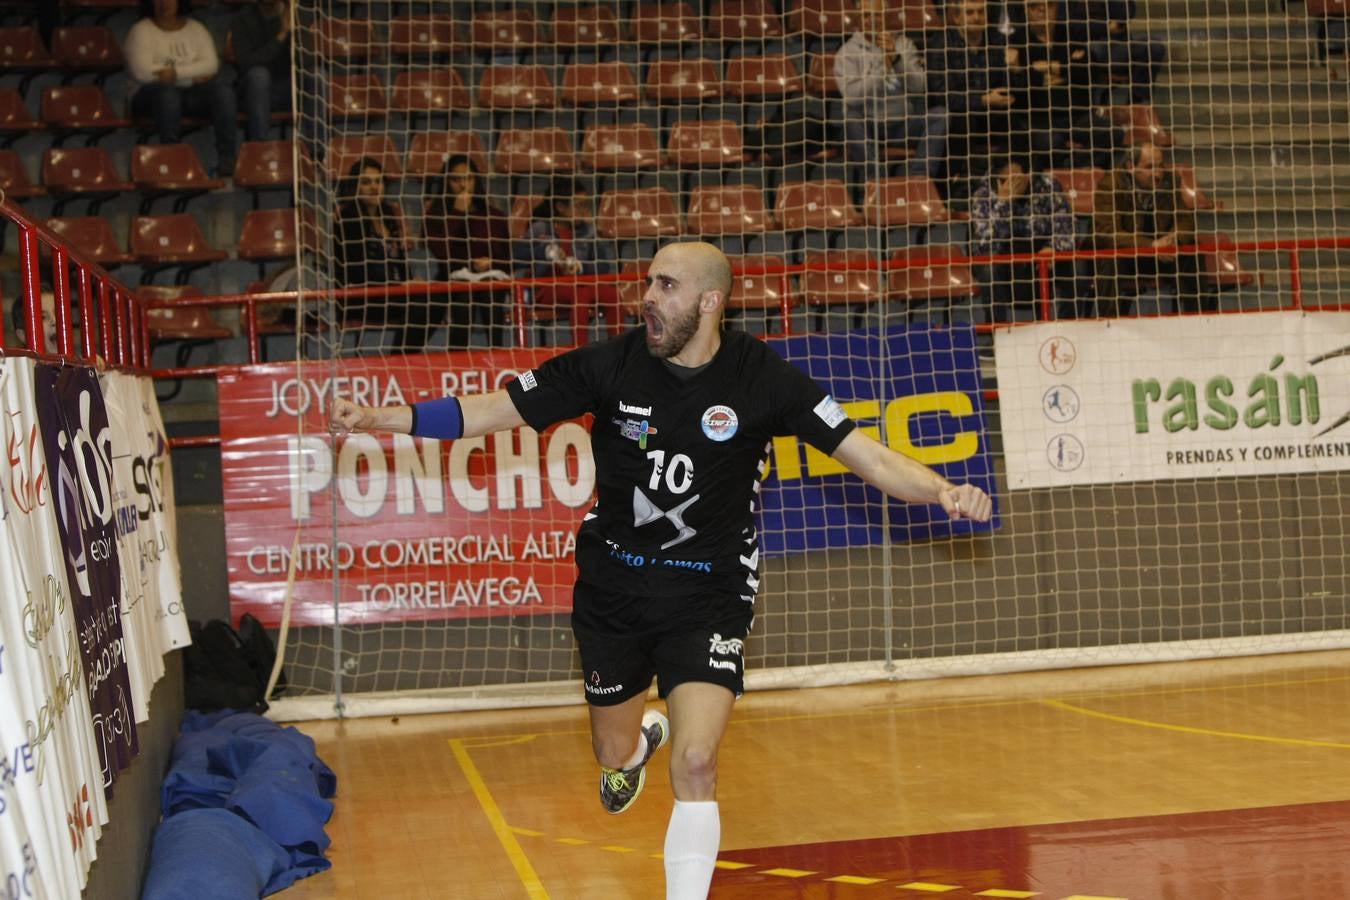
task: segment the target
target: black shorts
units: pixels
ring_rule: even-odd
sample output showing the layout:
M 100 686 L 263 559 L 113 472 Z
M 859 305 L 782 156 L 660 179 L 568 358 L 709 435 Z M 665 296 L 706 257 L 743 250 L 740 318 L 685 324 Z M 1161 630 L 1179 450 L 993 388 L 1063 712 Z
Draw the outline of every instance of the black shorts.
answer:
M 616 593 L 579 581 L 574 588 L 572 627 L 580 652 L 585 696 L 590 705 L 614 706 L 648 690 L 655 675 L 660 698 L 666 698 L 674 687 L 687 681 L 723 685 L 739 698 L 744 687 L 744 641 L 753 620 L 753 605 L 730 591 L 679 597 L 638 597 Z

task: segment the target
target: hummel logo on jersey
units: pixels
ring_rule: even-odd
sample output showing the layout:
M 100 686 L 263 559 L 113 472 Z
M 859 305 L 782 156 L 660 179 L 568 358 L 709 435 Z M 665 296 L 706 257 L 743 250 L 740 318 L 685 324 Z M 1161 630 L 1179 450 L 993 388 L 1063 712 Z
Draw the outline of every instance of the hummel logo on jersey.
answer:
M 620 412 L 636 415 L 649 416 L 652 414 L 652 407 L 648 406 L 646 407 L 629 405 L 619 400 L 618 406 Z
M 661 545 L 660 549 L 665 550 L 684 542 L 697 534 L 697 530 L 685 524 L 682 517 L 684 512 L 699 499 L 700 495 L 695 495 L 669 511 L 664 511 L 651 502 L 641 489 L 635 486 L 633 500 L 634 526 L 639 527 L 664 518 L 674 525 L 678 532 L 675 538 Z

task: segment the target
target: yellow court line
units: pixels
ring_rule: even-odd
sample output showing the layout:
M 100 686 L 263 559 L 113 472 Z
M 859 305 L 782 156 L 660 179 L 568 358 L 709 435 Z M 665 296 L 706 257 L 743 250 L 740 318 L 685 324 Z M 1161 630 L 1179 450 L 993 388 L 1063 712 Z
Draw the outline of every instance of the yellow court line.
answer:
M 1074 705 L 1060 700 L 1047 699 L 1040 702 L 1046 705 L 1063 710 L 1122 724 L 1193 734 L 1297 746 L 1339 749 L 1350 749 L 1350 744 L 1343 743 L 1225 731 L 1159 722 L 1112 714 Z
M 527 743 L 539 737 L 538 733 L 511 735 L 499 737 L 485 737 L 473 739 L 459 739 L 466 747 L 476 749 L 510 746 Z
M 502 814 L 471 758 L 462 739 L 448 739 L 451 749 L 497 837 L 532 900 L 548 900 L 549 896 Z

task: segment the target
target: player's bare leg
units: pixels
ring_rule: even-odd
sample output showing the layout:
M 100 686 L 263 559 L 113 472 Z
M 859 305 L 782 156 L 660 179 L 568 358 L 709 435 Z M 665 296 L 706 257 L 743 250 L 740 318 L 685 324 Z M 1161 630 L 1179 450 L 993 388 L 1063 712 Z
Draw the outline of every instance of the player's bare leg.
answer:
M 720 815 L 716 799 L 717 761 L 718 749 L 735 701 L 733 693 L 725 687 L 707 683 L 687 682 L 674 687 L 668 698 L 673 743 L 670 767 L 675 802 L 665 842 L 665 862 L 668 900 L 702 900 L 707 896 L 720 843 Z
M 600 787 L 601 802 L 610 813 L 622 813 L 634 803 L 645 785 L 645 764 L 654 752 L 667 742 L 671 729 L 666 717 L 655 710 L 645 712 L 646 692 L 613 706 L 589 706 L 593 751 L 602 768 Z

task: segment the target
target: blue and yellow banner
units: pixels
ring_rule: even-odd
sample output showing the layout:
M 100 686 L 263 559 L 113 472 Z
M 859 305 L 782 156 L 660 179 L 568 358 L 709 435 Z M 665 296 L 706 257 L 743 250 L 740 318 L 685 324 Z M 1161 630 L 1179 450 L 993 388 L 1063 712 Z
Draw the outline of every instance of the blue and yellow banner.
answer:
M 868 435 L 932 467 L 954 482 L 971 482 L 994 496 L 995 488 L 973 326 L 895 328 L 883 332 L 867 331 L 787 337 L 768 340 L 778 352 L 825 387 Z M 795 438 L 775 439 L 770 469 L 762 490 L 761 550 L 769 555 L 883 544 L 888 520 L 890 541 L 914 541 L 995 529 L 999 523 L 997 497 L 991 522 L 951 521 L 938 506 L 892 501 L 845 470 L 842 465 Z

